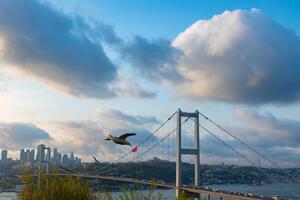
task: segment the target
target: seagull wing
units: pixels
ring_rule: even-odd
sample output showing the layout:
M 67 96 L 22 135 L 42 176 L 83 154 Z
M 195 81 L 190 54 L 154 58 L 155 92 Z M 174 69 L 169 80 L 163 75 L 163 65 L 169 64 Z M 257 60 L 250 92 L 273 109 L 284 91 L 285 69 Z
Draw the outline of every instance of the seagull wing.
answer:
M 117 139 L 127 140 L 126 139 L 127 137 L 136 135 L 136 133 L 126 133 L 122 135 Z

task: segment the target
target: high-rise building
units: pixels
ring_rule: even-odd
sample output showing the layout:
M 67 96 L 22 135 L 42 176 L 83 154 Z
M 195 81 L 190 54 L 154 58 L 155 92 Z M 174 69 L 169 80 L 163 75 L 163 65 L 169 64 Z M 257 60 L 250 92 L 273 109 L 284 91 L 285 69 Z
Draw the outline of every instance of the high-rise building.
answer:
M 7 161 L 8 157 L 7 154 L 8 156 L 8 151 L 6 150 L 2 150 L 1 155 L 1 160 L 3 161 Z
M 52 160 L 51 159 L 51 148 L 49 147 L 46 154 L 46 158 L 44 158 L 48 161 Z
M 72 164 L 73 164 L 75 160 L 74 155 L 74 154 L 75 153 L 71 152 L 69 160 L 71 165 Z
M 58 153 L 58 163 L 61 163 L 62 161 L 62 154 L 60 153 Z
M 30 149 L 27 149 L 26 152 L 26 161 L 29 162 L 30 153 Z
M 69 159 L 67 154 L 63 154 L 62 161 L 63 164 L 69 164 Z
M 77 165 L 81 164 L 81 158 L 80 160 L 77 156 L 75 159 L 75 164 Z
M 27 160 L 26 155 L 26 153 L 24 149 L 21 149 L 20 152 L 20 156 L 19 160 L 23 162 L 25 162 Z
M 38 145 L 37 149 L 36 160 L 38 161 L 42 160 L 40 161 L 45 161 L 46 157 L 45 152 L 45 145 L 43 144 L 39 144 L 41 145 Z
M 58 152 L 57 148 L 54 148 L 53 151 L 53 161 L 57 163 L 57 160 Z
M 58 154 L 58 152 L 57 148 L 54 148 L 53 151 L 53 155 L 54 161 L 57 156 Z
M 58 151 L 57 148 L 54 148 L 53 155 L 53 159 L 55 163 L 61 163 L 61 155 Z
M 30 152 L 28 160 L 30 161 L 28 162 L 34 162 L 35 155 L 35 151 L 33 148 Z

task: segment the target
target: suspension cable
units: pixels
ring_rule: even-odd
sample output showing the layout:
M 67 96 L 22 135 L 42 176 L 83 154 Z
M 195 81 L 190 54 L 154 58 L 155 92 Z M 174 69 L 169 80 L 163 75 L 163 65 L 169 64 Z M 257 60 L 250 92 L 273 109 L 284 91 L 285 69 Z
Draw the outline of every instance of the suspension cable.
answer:
M 144 154 L 148 152 L 154 148 L 167 138 L 177 130 L 177 127 L 174 129 L 168 134 L 164 137 L 151 147 L 145 151 L 141 154 L 134 158 L 133 161 L 139 158 L 144 155 Z M 188 118 L 184 120 L 181 124 L 182 125 L 186 123 L 190 118 L 188 116 Z
M 131 160 L 132 161 L 134 161 L 141 157 L 145 154 L 152 150 L 154 148 L 167 138 L 174 133 L 177 129 L 177 127 L 174 129 L 164 137 L 161 139 L 156 143 L 142 153 Z M 121 165 L 117 166 L 116 167 L 103 172 L 102 173 L 102 174 L 105 173 L 115 170 L 121 167 Z M 190 118 L 188 118 L 184 120 L 181 124 L 182 125 L 186 123 Z
M 248 144 L 240 139 L 229 131 L 218 124 L 209 118 L 205 115 L 200 112 L 198 113 L 205 119 L 213 124 L 227 134 L 238 141 L 240 143 L 245 146 L 249 149 L 254 152 L 261 157 L 271 164 L 275 166 L 284 173 L 293 179 L 297 182 L 300 183 L 300 182 L 299 178 L 296 177 L 282 168 L 281 168 L 279 164 L 278 164 L 274 161 L 271 160 L 264 155 Z
M 175 112 L 165 121 L 156 129 L 148 136 L 137 145 L 136 146 L 136 147 L 140 147 L 141 146 L 152 137 L 166 124 L 175 116 L 178 111 Z M 125 158 L 132 153 L 133 153 L 132 150 L 129 151 L 120 157 L 109 165 L 105 166 L 104 166 L 101 168 L 94 171 L 88 173 L 93 173 L 97 172 L 101 170 L 103 170 L 110 167 L 113 163 L 117 163 L 124 159 Z M 100 164 L 98 163 L 97 163 L 98 165 Z
M 174 112 L 163 124 L 160 125 L 162 126 L 160 126 L 150 135 L 140 142 L 137 146 L 138 147 L 142 145 L 155 134 L 167 123 L 169 122 L 167 121 L 169 121 L 175 116 L 178 111 Z
M 71 173 L 69 172 L 74 173 L 78 174 L 77 173 L 79 172 L 75 170 L 70 168 L 64 167 L 60 165 L 54 165 L 57 167 L 61 170 L 67 173 Z
M 153 132 L 152 133 L 152 134 L 147 137 L 138 144 L 137 147 L 140 147 L 142 145 L 154 135 L 169 121 L 173 118 L 178 111 L 175 112 L 163 123 Z M 118 162 L 126 157 L 133 152 L 131 151 L 128 152 L 115 161 L 114 163 Z
M 256 166 L 256 164 L 252 161 L 250 160 L 241 153 L 238 151 L 236 149 L 216 135 L 203 126 L 199 124 L 199 127 L 206 131 L 209 134 L 222 143 L 227 147 L 229 148 L 247 162 L 251 164 L 254 167 L 260 171 L 265 175 L 278 184 L 283 187 L 286 191 L 297 199 L 299 199 L 298 197 L 299 195 L 291 191 L 285 187 L 282 183 L 272 176 L 266 172 L 262 169 Z

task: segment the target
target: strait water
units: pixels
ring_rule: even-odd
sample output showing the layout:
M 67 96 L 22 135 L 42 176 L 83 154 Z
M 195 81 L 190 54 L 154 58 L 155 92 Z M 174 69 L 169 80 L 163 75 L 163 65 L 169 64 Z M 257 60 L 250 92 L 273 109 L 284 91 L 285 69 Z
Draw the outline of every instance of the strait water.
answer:
M 279 195 L 281 198 L 288 199 L 300 199 L 300 184 L 291 183 L 287 183 L 283 184 L 267 184 L 262 186 L 246 185 L 221 185 L 209 186 L 220 190 L 231 191 L 236 191 L 244 193 L 249 193 L 267 196 Z M 295 194 L 297 197 L 295 198 Z
M 295 184 L 289 183 L 291 184 L 284 184 L 280 185 L 276 184 L 267 184 L 262 186 L 242 185 L 213 185 L 209 187 L 211 188 L 215 188 L 220 190 L 233 191 L 238 191 L 244 193 L 249 193 L 267 196 L 271 196 L 276 194 L 285 199 L 299 199 L 300 195 L 300 184 Z M 155 192 L 156 194 L 159 192 L 163 194 L 168 200 L 170 200 L 174 199 L 174 194 L 175 194 L 174 190 L 158 190 Z M 15 200 L 18 194 L 14 193 L 0 193 L 0 200 Z M 118 192 L 114 192 L 112 193 L 114 197 L 117 197 L 122 193 Z M 299 197 L 297 198 L 296 198 L 292 195 L 296 195 Z M 148 192 L 146 191 L 142 191 L 146 194 Z

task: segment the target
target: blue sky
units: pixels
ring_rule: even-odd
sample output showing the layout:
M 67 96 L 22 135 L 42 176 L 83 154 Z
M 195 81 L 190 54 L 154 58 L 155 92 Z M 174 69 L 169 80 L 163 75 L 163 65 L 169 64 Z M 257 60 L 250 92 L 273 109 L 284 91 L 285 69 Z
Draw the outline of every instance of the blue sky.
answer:
M 199 19 L 208 19 L 217 14 L 221 13 L 225 10 L 244 9 L 258 8 L 276 21 L 288 28 L 293 29 L 299 32 L 299 14 L 298 10 L 299 6 L 299 1 L 295 0 L 287 1 L 282 0 L 276 1 L 267 1 L 261 0 L 245 1 L 235 0 L 231 1 L 217 0 L 209 1 L 211 2 L 193 0 L 186 2 L 179 0 L 165 0 L 161 1 L 157 0 L 152 1 L 142 0 L 136 0 L 120 1 L 116 0 L 108 1 L 103 0 L 97 1 L 72 1 L 68 0 L 63 2 L 54 0 L 49 1 L 62 8 L 66 11 L 72 13 L 80 13 L 91 18 L 97 18 L 114 26 L 119 34 L 126 36 L 139 34 L 148 37 L 166 37 L 171 39 L 177 36 L 177 34 Z
M 0 16 L 0 52 L 0 73 L 3 78 L 0 81 L 0 107 L 2 111 L 0 117 L 3 127 L 12 126 L 16 123 L 33 124 L 49 133 L 49 138 L 33 138 L 32 143 L 18 144 L 11 151 L 12 156 L 16 157 L 18 148 L 23 146 L 30 148 L 41 142 L 56 146 L 66 151 L 75 151 L 74 145 L 68 146 L 68 142 L 77 140 L 58 128 L 75 131 L 82 137 L 89 138 L 92 130 L 99 131 L 99 141 L 112 131 L 125 127 L 126 122 L 111 113 L 122 112 L 129 116 L 153 116 L 162 121 L 179 107 L 189 112 L 198 109 L 222 124 L 234 130 L 243 130 L 241 135 L 263 150 L 257 141 L 269 134 L 274 134 L 276 138 L 300 139 L 297 131 L 300 127 L 298 119 L 300 94 L 299 83 L 299 74 L 300 24 L 299 1 L 233 1 L 131 0 L 121 1 L 91 0 L 87 1 L 71 0 L 61 1 L 55 0 L 31 1 L 26 5 L 18 0 L 14 5 L 5 0 L 5 8 L 16 12 Z M 287 142 L 281 149 L 293 148 L 292 153 L 281 153 L 292 158 L 300 154 L 300 146 Z M 108 114 L 120 125 L 102 128 L 105 116 L 99 114 Z M 92 123 L 93 129 L 74 130 L 70 123 Z M 80 156 L 88 159 L 91 150 L 78 143 Z M 214 152 L 208 150 L 207 162 L 216 162 Z M 94 148 L 107 153 L 106 157 L 110 156 L 106 145 Z M 266 147 L 269 152 L 281 146 L 274 141 L 274 146 Z M 264 124 L 256 123 L 255 117 L 262 120 Z M 300 163 L 290 162 L 288 166 L 296 166 Z M 7 132 L 3 134 L 14 142 Z M 252 138 L 242 134 L 253 133 Z M 254 133 L 253 129 L 260 130 L 260 134 Z M 209 159 L 209 153 L 213 154 L 214 159 Z M 280 135 L 276 129 L 282 130 Z M 137 128 L 135 123 L 132 127 Z

